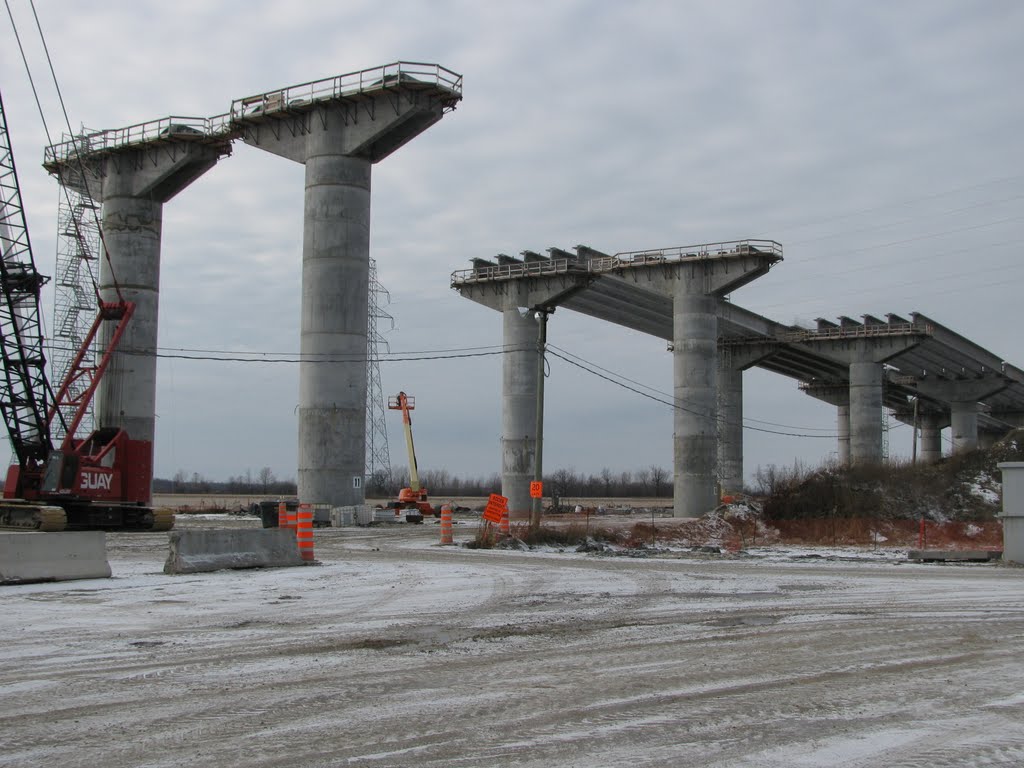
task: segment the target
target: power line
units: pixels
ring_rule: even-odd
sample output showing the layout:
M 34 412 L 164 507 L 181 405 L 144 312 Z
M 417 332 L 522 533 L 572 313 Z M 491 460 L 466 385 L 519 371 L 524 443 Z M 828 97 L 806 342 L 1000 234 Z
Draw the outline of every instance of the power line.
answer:
M 908 205 L 924 201 L 936 199 L 963 192 L 971 191 L 1024 178 L 1024 174 L 1017 174 L 971 185 L 951 189 L 901 201 L 893 202 L 855 211 L 794 225 L 788 228 L 782 228 L 782 232 L 806 228 L 820 224 L 847 219 L 883 210 L 889 210 L 895 207 Z
M 628 384 L 605 375 L 597 371 L 549 349 L 549 354 L 604 380 L 671 408 L 684 411 L 706 418 L 709 414 L 703 414 L 678 402 L 671 402 L 647 393 Z M 755 427 L 744 423 L 742 429 L 785 436 L 800 437 L 838 439 L 838 433 L 817 435 L 803 433 L 785 432 Z M 725 423 L 719 416 L 718 421 Z
M 671 394 L 636 381 L 616 372 L 610 370 L 549 343 L 546 348 L 556 350 L 575 359 L 583 362 L 587 365 L 623 380 L 631 383 L 664 397 L 671 398 L 677 402 L 686 402 Z M 791 429 L 826 432 L 834 432 L 827 428 L 801 427 L 744 417 L 744 421 L 746 421 Z

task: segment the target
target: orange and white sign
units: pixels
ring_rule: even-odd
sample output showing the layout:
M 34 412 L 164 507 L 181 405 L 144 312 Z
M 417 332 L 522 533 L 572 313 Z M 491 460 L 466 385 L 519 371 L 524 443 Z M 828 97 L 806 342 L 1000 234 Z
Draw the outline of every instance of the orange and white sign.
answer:
M 497 524 L 501 522 L 503 512 L 507 512 L 507 508 L 508 498 L 495 494 L 491 494 L 482 516 L 484 520 Z

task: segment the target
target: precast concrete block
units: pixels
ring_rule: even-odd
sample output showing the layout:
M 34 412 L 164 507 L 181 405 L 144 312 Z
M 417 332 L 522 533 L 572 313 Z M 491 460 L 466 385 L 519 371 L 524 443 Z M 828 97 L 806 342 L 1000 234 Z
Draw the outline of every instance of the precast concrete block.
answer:
M 1002 474 L 1003 507 L 1001 517 L 1003 524 L 1003 562 L 1024 565 L 1024 462 L 1004 462 L 997 465 Z
M 106 555 L 105 532 L 62 532 L 52 533 L 24 532 L 0 533 L 0 584 L 48 581 L 59 581 L 111 577 L 111 569 Z
M 237 569 L 298 566 L 305 565 L 298 550 L 295 532 L 289 529 L 270 528 L 266 529 L 220 530 L 191 530 L 171 531 L 169 538 L 170 552 L 164 567 L 164 574 L 174 574 L 205 572 L 229 569 Z

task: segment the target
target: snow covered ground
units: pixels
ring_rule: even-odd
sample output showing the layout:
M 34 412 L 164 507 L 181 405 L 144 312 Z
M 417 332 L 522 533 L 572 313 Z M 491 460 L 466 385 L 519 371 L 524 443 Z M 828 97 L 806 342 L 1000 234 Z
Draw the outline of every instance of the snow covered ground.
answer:
M 167 553 L 166 534 L 111 534 L 107 539 L 114 579 L 1 587 L 0 766 L 281 766 L 1020 766 L 1024 760 L 1024 571 L 991 564 L 925 565 L 907 563 L 903 550 L 842 548 L 753 550 L 747 557 L 674 552 L 641 559 L 550 551 L 485 551 L 438 547 L 436 525 L 317 530 L 317 567 L 168 577 L 160 572 Z M 254 520 L 222 517 L 182 521 L 183 526 L 256 525 Z M 456 540 L 469 538 L 470 525 L 456 526 Z

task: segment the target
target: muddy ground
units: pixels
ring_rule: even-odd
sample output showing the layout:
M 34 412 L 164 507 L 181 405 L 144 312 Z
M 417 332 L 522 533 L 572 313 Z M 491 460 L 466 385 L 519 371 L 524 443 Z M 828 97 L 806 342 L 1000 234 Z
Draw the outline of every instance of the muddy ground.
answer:
M 485 551 L 438 547 L 436 524 L 316 531 L 317 567 L 163 576 L 167 534 L 110 534 L 108 546 L 114 579 L 1 587 L 0 766 L 135 766 L 688 766 L 1018 766 L 1024 763 L 1024 570 L 995 565 L 910 565 L 901 551 L 762 550 L 755 557 L 674 552 L 647 558 L 544 552 Z M 183 520 L 180 526 L 256 526 L 253 519 L 224 516 Z M 456 539 L 469 539 L 474 520 L 456 525 Z

